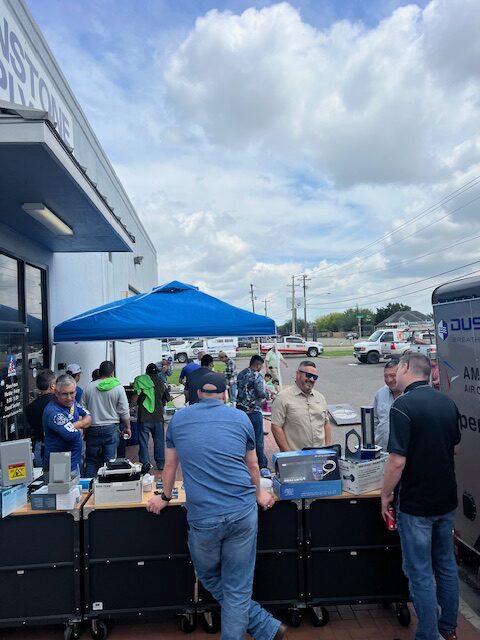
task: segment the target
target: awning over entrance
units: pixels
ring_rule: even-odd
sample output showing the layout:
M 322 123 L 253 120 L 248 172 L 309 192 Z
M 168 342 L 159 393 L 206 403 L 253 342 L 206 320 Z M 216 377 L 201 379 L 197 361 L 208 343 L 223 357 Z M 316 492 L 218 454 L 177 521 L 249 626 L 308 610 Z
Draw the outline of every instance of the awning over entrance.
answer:
M 69 149 L 61 139 L 45 113 L 32 109 L 21 109 L 0 101 L 0 221 L 20 234 L 41 244 L 53 252 L 128 252 L 133 250 L 134 237 L 115 214 Z M 49 229 L 21 208 L 24 203 L 42 203 L 73 230 L 73 235 L 61 235 Z

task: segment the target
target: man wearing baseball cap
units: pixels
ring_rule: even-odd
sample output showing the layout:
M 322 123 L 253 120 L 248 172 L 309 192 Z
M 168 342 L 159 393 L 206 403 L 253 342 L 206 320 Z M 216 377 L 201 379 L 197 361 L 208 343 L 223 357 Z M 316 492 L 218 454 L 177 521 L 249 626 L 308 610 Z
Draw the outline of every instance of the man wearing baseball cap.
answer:
M 199 402 L 187 407 L 173 416 L 166 437 L 166 459 L 163 476 L 163 493 L 148 500 L 147 510 L 158 515 L 170 502 L 178 464 L 182 466 L 186 497 L 187 517 L 189 525 L 188 542 L 193 564 L 200 580 L 220 604 L 223 629 L 228 630 L 228 638 L 243 638 L 246 632 L 258 640 L 281 640 L 287 628 L 251 599 L 256 552 L 257 522 L 257 502 L 264 510 L 274 506 L 273 496 L 260 488 L 260 475 L 255 446 L 255 435 L 252 424 L 245 413 L 225 404 L 226 381 L 224 375 L 211 372 L 203 376 L 198 394 Z
M 79 364 L 75 363 L 70 363 L 72 364 L 67 365 L 66 373 L 72 377 L 73 377 L 76 383 L 76 392 L 75 401 L 79 404 L 83 393 L 83 389 L 79 385 L 79 381 L 81 376 L 82 370 Z
M 225 364 L 225 376 L 227 385 L 227 389 L 230 402 L 234 406 L 235 406 L 237 395 L 237 375 L 236 366 L 233 358 L 229 357 L 225 351 L 220 351 L 218 356 L 219 360 Z

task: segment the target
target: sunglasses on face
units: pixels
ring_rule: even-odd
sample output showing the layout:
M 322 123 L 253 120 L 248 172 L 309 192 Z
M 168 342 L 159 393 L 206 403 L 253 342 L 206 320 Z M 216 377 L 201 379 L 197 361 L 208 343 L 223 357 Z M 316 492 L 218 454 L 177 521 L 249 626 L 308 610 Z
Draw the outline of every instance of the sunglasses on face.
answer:
M 307 372 L 303 370 L 298 370 L 299 372 L 304 374 L 307 379 L 308 380 L 313 379 L 311 380 L 315 381 L 318 379 L 318 376 L 319 375 L 308 372 Z

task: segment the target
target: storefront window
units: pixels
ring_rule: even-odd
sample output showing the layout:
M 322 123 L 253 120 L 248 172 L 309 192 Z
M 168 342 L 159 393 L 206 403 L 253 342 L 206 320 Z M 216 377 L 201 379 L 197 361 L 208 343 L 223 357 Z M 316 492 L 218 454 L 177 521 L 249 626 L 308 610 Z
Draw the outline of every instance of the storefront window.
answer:
M 27 375 L 28 382 L 29 400 L 33 399 L 35 392 L 35 380 L 37 372 L 45 366 L 44 347 L 45 295 L 44 276 L 45 272 L 39 268 L 26 264 L 25 267 L 25 295 L 26 323 L 28 328 L 27 341 L 28 370 Z
M 15 322 L 20 321 L 18 282 L 18 261 L 5 255 L 0 254 L 0 321 Z

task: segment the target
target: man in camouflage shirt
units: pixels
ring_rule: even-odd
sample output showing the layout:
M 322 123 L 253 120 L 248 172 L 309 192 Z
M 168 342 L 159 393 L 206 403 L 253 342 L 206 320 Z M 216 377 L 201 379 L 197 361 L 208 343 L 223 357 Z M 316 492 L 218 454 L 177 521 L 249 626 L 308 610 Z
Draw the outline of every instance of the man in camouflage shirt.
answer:
M 260 470 L 268 468 L 268 461 L 264 452 L 264 442 L 263 419 L 261 404 L 267 395 L 265 381 L 260 372 L 264 363 L 263 357 L 255 355 L 251 358 L 249 366 L 239 373 L 237 379 L 237 408 L 246 412 L 253 426 L 256 440 L 256 449 Z
M 220 361 L 222 361 L 225 365 L 225 375 L 230 403 L 231 403 L 234 407 L 237 399 L 237 375 L 236 366 L 234 360 L 228 356 L 226 352 L 220 351 L 218 356 Z

